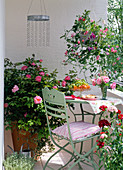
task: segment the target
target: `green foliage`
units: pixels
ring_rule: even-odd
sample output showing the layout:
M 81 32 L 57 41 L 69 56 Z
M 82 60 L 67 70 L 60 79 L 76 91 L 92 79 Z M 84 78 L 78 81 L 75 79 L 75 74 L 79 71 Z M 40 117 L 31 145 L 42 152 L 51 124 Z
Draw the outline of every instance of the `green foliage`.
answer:
M 43 67 L 42 64 L 42 60 L 35 60 L 35 56 L 34 55 L 30 58 L 26 58 L 25 61 L 13 64 L 13 63 L 8 60 L 10 59 L 5 59 L 5 69 L 4 73 L 5 91 L 4 97 L 5 95 L 5 117 L 4 115 L 5 121 L 6 129 L 10 129 L 12 125 L 12 123 L 16 121 L 19 129 L 23 129 L 30 132 L 33 136 L 33 134 L 38 134 L 36 139 L 35 141 L 37 145 L 37 152 L 41 155 L 40 151 L 45 145 L 46 147 L 46 143 L 50 144 L 49 149 L 49 150 L 53 149 L 53 145 L 50 142 L 49 137 L 49 133 L 47 127 L 44 104 L 43 105 L 43 100 L 36 104 L 34 101 L 34 97 L 38 96 L 42 99 L 42 89 L 46 86 L 51 89 L 54 85 L 56 86 L 58 85 L 58 81 L 56 78 L 57 74 L 57 70 L 55 70 L 51 73 L 48 73 L 48 72 L 47 68 Z M 58 119 L 51 120 L 53 123 L 53 127 L 54 127 L 58 124 L 63 124 Z M 14 92 L 11 90 L 14 89 L 15 84 L 19 88 Z M 37 76 L 40 76 L 41 80 L 36 79 Z
M 24 155 L 16 153 L 12 153 L 11 155 L 8 154 L 6 158 L 7 159 L 3 161 L 3 164 L 5 168 L 5 170 L 33 170 L 33 169 L 35 162 L 33 159 L 34 158 L 25 157 Z
M 123 66 L 123 59 L 120 54 L 121 54 L 121 48 L 119 48 L 119 42 L 116 42 L 115 32 L 112 32 L 105 24 L 104 27 L 103 27 L 91 19 L 89 16 L 90 11 L 86 11 L 81 15 L 77 16 L 77 19 L 75 19 L 74 24 L 70 30 L 66 30 L 64 35 L 60 38 L 64 38 L 67 44 L 67 48 L 65 54 L 66 60 L 63 61 L 65 65 L 68 63 L 73 64 L 71 65 L 79 67 L 80 71 L 84 73 L 85 77 L 87 76 L 88 72 L 90 72 L 90 76 L 91 78 L 96 74 L 101 71 L 106 71 L 109 78 L 116 79 L 123 74 L 122 70 Z

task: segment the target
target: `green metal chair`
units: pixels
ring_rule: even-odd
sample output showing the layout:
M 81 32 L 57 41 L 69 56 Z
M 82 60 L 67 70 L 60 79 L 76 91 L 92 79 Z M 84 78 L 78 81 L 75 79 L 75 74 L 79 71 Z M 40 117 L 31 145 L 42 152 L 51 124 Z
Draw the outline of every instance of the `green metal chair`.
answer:
M 65 167 L 71 162 L 72 162 L 72 166 L 71 164 L 68 169 L 69 170 L 75 166 L 77 163 L 80 169 L 82 169 L 82 168 L 80 164 L 82 162 L 87 165 L 93 167 L 95 170 L 98 169 L 98 165 L 96 163 L 93 158 L 93 151 L 97 144 L 97 143 L 94 144 L 88 152 L 79 153 L 76 149 L 75 145 L 78 143 L 84 144 L 83 143 L 83 142 L 94 138 L 99 136 L 99 133 L 100 129 L 97 125 L 81 121 L 73 122 L 70 123 L 69 121 L 69 117 L 67 113 L 67 107 L 65 98 L 64 93 L 60 92 L 59 91 L 55 89 L 50 90 L 47 88 L 45 88 L 42 90 L 44 102 L 46 113 L 47 122 L 51 139 L 55 145 L 59 148 L 47 161 L 43 169 L 44 170 L 48 167 L 51 169 L 54 169 L 47 165 L 51 159 L 52 158 L 58 153 L 63 150 L 70 154 L 70 158 L 68 162 L 63 166 L 58 169 L 61 169 Z M 51 130 L 49 118 L 50 120 L 51 118 L 52 117 L 65 120 L 66 122 L 65 124 L 54 129 L 52 129 Z M 58 141 L 64 139 L 68 142 L 63 146 L 62 147 Z M 73 146 L 72 147 L 72 151 L 71 151 L 65 148 L 69 145 Z M 56 141 L 56 136 L 57 136 L 59 140 Z M 55 136 L 55 141 L 54 139 Z

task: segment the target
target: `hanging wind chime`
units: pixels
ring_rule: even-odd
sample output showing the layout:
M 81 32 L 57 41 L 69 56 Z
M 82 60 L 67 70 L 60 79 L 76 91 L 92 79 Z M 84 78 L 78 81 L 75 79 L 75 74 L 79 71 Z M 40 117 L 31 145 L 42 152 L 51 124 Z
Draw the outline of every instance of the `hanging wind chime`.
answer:
M 46 10 L 44 2 L 44 0 L 39 0 L 40 4 L 40 6 L 41 14 L 39 15 L 29 15 L 29 13 L 31 9 L 33 2 L 33 0 L 31 0 L 31 2 L 28 10 L 27 17 L 27 46 L 30 47 L 36 47 L 49 46 L 50 36 L 50 17 L 46 14 Z

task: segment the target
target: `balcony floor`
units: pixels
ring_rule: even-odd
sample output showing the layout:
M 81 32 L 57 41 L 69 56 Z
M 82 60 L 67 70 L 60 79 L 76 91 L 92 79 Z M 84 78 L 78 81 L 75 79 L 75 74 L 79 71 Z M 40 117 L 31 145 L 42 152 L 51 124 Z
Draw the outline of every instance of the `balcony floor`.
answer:
M 62 152 L 58 154 L 52 158 L 49 164 L 53 169 L 54 167 L 54 170 L 56 170 L 62 166 L 67 162 L 65 161 L 68 161 L 70 157 L 68 153 L 66 153 Z M 47 153 L 42 156 L 40 161 L 37 161 L 36 165 L 35 166 L 34 170 L 43 170 L 43 165 L 44 167 L 46 160 L 54 153 Z M 94 169 L 84 164 L 81 164 L 83 169 L 84 170 L 92 170 Z M 79 168 L 76 164 L 76 166 L 71 169 L 73 170 L 79 170 Z M 69 164 L 66 168 L 63 169 L 66 170 L 69 168 Z M 49 168 L 46 168 L 46 170 L 49 170 Z M 104 170 L 103 168 L 100 170 Z

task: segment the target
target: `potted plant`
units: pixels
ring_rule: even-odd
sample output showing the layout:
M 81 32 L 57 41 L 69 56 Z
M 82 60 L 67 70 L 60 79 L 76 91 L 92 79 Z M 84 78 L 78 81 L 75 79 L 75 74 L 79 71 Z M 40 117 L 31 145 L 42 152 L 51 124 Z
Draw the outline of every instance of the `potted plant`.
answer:
M 33 158 L 26 157 L 22 154 L 18 154 L 16 151 L 14 154 L 13 152 L 10 156 L 9 153 L 6 158 L 3 162 L 3 167 L 4 165 L 5 170 L 27 170 L 25 169 L 29 170 L 33 170 L 34 169 L 35 161 L 34 162 Z
M 114 106 L 113 105 L 108 107 L 104 105 L 103 104 L 100 108 L 103 117 L 102 118 L 99 122 L 99 126 L 102 128 L 102 132 L 100 132 L 100 136 L 98 140 L 97 141 L 97 150 L 96 152 L 99 157 L 100 169 L 104 164 L 105 169 L 108 170 L 112 169 L 113 170 L 117 169 L 119 170 L 123 168 L 123 163 L 122 159 L 123 153 L 123 113 Z M 103 165 L 102 163 L 103 161 Z
M 71 29 L 70 30 L 66 30 L 64 35 L 60 38 L 64 38 L 67 44 L 67 46 L 65 54 L 65 58 L 67 58 L 62 62 L 66 65 L 69 63 L 75 66 L 79 67 L 80 73 L 81 71 L 84 75 L 86 79 L 89 74 L 89 77 L 94 77 L 94 75 L 99 73 L 101 69 L 101 72 L 106 71 L 107 75 L 110 79 L 118 79 L 116 78 L 122 75 L 123 75 L 123 58 L 119 55 L 121 55 L 121 49 L 115 39 L 115 32 L 109 30 L 109 29 L 106 25 L 102 26 L 101 26 L 98 21 L 97 23 L 93 20 L 91 19 L 89 15 L 90 11 L 85 11 L 82 15 L 78 15 Z
M 49 74 L 47 68 L 43 67 L 42 64 L 43 59 L 37 60 L 35 60 L 35 55 L 34 55 L 30 58 L 31 57 L 25 59 L 25 61 L 17 63 L 14 64 L 7 59 L 5 59 L 5 69 L 4 74 L 5 80 L 4 78 L 5 86 L 5 105 L 4 103 L 5 111 L 5 117 L 4 115 L 5 121 L 6 129 L 12 129 L 13 131 L 13 137 L 17 132 L 17 135 L 20 128 L 21 132 L 21 136 L 16 136 L 16 139 L 19 138 L 21 139 L 15 143 L 19 144 L 18 145 L 17 149 L 15 148 L 14 147 L 15 151 L 19 151 L 22 144 L 27 142 L 27 143 L 31 142 L 29 147 L 40 155 L 43 151 L 47 151 L 45 149 L 46 145 L 48 145 L 48 151 L 52 150 L 53 146 L 50 142 L 48 129 L 46 121 L 45 112 L 42 96 L 42 89 L 46 86 L 49 88 L 55 88 L 58 83 L 56 70 Z M 51 118 L 52 125 L 54 129 L 58 124 L 62 124 L 61 120 L 58 121 L 54 119 L 52 120 Z M 34 144 L 31 144 L 35 142 L 35 146 L 31 146 Z M 22 137 L 24 137 L 24 141 L 22 141 Z M 33 135 L 33 139 L 31 138 Z M 19 143 L 20 140 L 20 145 Z

